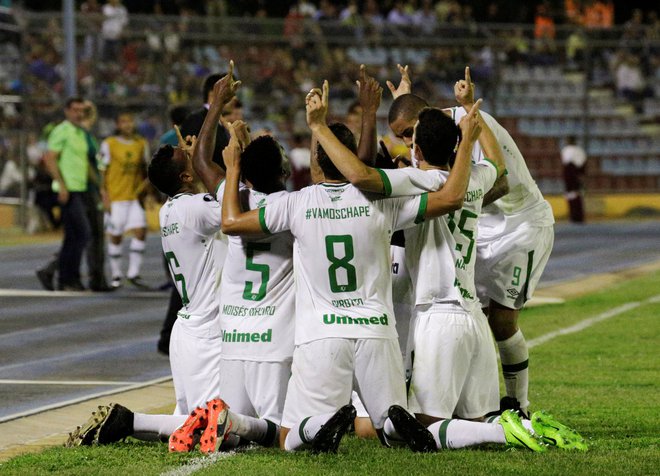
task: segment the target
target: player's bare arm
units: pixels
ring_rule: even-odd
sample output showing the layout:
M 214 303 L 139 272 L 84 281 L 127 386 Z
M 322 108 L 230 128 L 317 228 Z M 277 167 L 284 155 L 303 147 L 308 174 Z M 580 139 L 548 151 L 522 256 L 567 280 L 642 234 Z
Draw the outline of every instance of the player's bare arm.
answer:
M 231 235 L 263 234 L 259 219 L 259 209 L 251 210 L 247 212 L 242 212 L 239 197 L 240 163 L 241 147 L 231 124 L 230 127 L 231 138 L 229 144 L 223 151 L 223 159 L 227 168 L 226 177 L 225 190 L 222 202 L 222 223 L 221 227 L 224 234 Z
M 326 120 L 328 108 L 328 98 L 329 86 L 327 80 L 323 83 L 322 91 L 315 89 L 308 93 L 306 99 L 306 115 L 308 124 L 315 138 L 322 147 L 345 178 L 354 185 L 363 190 L 380 193 L 384 193 L 384 186 L 381 177 L 377 170 L 366 165 L 337 139 L 327 125 Z
M 362 111 L 360 140 L 358 146 L 358 156 L 360 160 L 369 165 L 373 166 L 375 162 L 377 153 L 377 136 L 376 117 L 377 111 L 380 105 L 382 94 L 382 89 L 376 80 L 367 74 L 365 65 L 360 65 L 360 71 L 359 80 L 357 81 L 359 101 Z
M 401 79 L 399 85 L 395 87 L 393 83 L 389 79 L 386 83 L 394 99 L 395 99 L 402 95 L 406 94 L 410 94 L 412 91 L 411 82 L 409 74 L 409 69 L 407 65 L 403 67 L 399 64 L 397 64 L 397 67 L 401 76 Z
M 67 203 L 69 199 L 69 193 L 59 169 L 58 163 L 59 153 L 54 151 L 48 150 L 44 156 L 44 161 L 47 170 L 53 180 L 59 185 L 58 198 L 58 202 L 63 205 Z
M 197 142 L 192 155 L 193 168 L 202 181 L 209 192 L 214 193 L 225 174 L 221 167 L 212 160 L 216 137 L 216 132 L 223 108 L 234 96 L 241 82 L 234 80 L 233 75 L 234 62 L 230 60 L 229 73 L 216 82 L 213 89 L 212 101 L 199 134 Z M 177 134 L 180 135 L 177 128 Z
M 463 138 L 459 144 L 455 161 L 445 185 L 438 192 L 429 193 L 425 218 L 434 218 L 458 209 L 462 207 L 464 198 L 468 187 L 472 163 L 471 158 L 472 149 L 482 130 L 478 115 L 479 108 L 482 101 L 480 98 L 471 110 L 469 114 L 464 117 L 459 124 Z

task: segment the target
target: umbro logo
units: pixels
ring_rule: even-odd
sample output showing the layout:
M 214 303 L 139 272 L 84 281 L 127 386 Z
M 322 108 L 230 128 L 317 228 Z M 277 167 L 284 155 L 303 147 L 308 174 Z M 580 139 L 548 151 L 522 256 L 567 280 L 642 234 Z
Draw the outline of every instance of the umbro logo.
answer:
M 514 299 L 519 296 L 519 293 L 517 289 L 513 288 L 510 288 L 506 290 L 510 298 Z

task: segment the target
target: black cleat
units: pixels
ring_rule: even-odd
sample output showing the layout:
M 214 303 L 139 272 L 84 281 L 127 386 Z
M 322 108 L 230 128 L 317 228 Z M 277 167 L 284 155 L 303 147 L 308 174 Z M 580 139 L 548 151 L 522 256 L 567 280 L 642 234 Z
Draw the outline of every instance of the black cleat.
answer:
M 311 443 L 313 453 L 336 453 L 338 449 L 341 439 L 355 419 L 356 415 L 356 411 L 351 403 L 342 407 L 322 426 L 313 439 Z
M 109 407 L 105 406 L 99 406 L 97 411 L 92 412 L 90 417 L 82 426 L 78 426 L 71 434 L 70 432 L 64 446 L 70 448 L 80 446 L 89 446 L 94 443 L 99 427 L 107 416 Z
M 394 426 L 397 432 L 406 442 L 411 450 L 415 452 L 434 452 L 438 450 L 433 436 L 424 425 L 417 420 L 407 411 L 399 405 L 392 405 L 388 411 L 388 415 Z
M 134 416 L 133 412 L 123 406 L 116 403 L 111 403 L 107 408 L 107 414 L 100 423 L 94 442 L 98 444 L 107 444 L 116 442 L 132 435 L 134 431 L 133 426 Z

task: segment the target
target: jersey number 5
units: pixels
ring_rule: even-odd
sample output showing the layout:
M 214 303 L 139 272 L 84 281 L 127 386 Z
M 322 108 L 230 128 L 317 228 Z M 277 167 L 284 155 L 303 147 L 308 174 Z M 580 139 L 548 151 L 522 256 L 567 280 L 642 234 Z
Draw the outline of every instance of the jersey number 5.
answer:
M 187 292 L 185 279 L 182 274 L 176 273 L 175 268 L 179 268 L 179 263 L 174 253 L 170 251 L 165 253 L 166 259 L 168 260 L 168 264 L 174 276 L 175 281 L 181 283 L 181 295 L 182 303 L 185 307 L 189 302 Z
M 351 235 L 328 235 L 325 239 L 327 257 L 331 264 L 328 269 L 330 288 L 333 293 L 345 292 L 351 292 L 357 290 L 356 269 L 350 262 L 354 256 L 353 239 Z M 336 255 L 335 245 L 340 245 L 343 249 L 343 257 L 339 259 Z M 339 270 L 344 272 L 338 273 Z
M 256 251 L 268 251 L 272 248 L 270 243 L 258 243 L 248 242 L 246 245 L 246 269 L 252 271 L 259 272 L 261 275 L 261 282 L 257 292 L 253 292 L 254 287 L 254 283 L 250 281 L 246 281 L 243 293 L 243 299 L 251 301 L 260 301 L 265 297 L 270 274 L 270 267 L 266 264 L 260 264 L 252 262 Z

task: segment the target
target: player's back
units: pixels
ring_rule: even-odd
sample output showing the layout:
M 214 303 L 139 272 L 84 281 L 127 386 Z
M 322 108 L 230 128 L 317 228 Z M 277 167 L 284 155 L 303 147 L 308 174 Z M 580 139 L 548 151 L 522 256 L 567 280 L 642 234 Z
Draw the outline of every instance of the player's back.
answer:
M 488 113 L 481 111 L 480 113 L 494 134 L 502 149 L 506 167 L 509 192 L 498 200 L 484 207 L 479 225 L 483 239 L 491 235 L 496 235 L 529 223 L 540 226 L 555 223 L 550 205 L 545 200 L 536 183 L 532 177 L 521 153 L 508 131 L 503 127 Z M 485 159 L 480 143 L 476 142 L 473 149 L 472 158 L 478 163 Z M 450 109 L 454 121 L 458 124 L 463 116 L 467 114 L 463 107 L 454 107 Z
M 365 194 L 348 183 L 323 183 L 308 187 L 288 195 L 287 200 L 279 200 L 268 205 L 261 216 L 264 224 L 271 232 L 289 228 L 296 239 L 295 257 L 297 293 L 296 302 L 296 344 L 329 337 L 364 338 L 396 338 L 391 296 L 390 241 L 394 229 L 412 226 L 420 213 L 420 203 L 426 202 L 420 198 L 383 199 Z
M 216 294 L 214 235 L 220 228 L 221 206 L 210 194 L 195 194 L 183 193 L 170 198 L 161 208 L 159 215 L 162 247 L 173 279 L 182 299 L 183 307 L 178 315 L 189 332 L 202 336 L 217 336 L 219 332 L 219 320 L 218 305 L 214 295 Z
M 272 360 L 277 361 L 290 358 L 293 352 L 293 343 L 295 304 L 295 294 L 293 274 L 293 236 L 288 231 L 271 235 L 248 237 L 230 236 L 221 284 L 221 325 L 223 333 L 223 358 L 266 361 Z M 239 191 L 243 210 L 259 208 L 288 193 L 278 192 L 267 195 L 251 189 L 244 188 Z
M 487 162 L 483 164 L 473 164 L 467 189 L 462 208 L 437 218 L 428 220 L 416 227 L 406 230 L 406 263 L 409 269 L 413 283 L 414 302 L 417 306 L 441 302 L 456 303 L 469 310 L 477 305 L 474 275 L 478 218 L 482 208 L 483 198 L 496 180 L 497 172 L 493 165 Z M 445 183 L 450 172 L 441 170 L 413 171 L 414 173 L 435 174 L 440 182 Z

